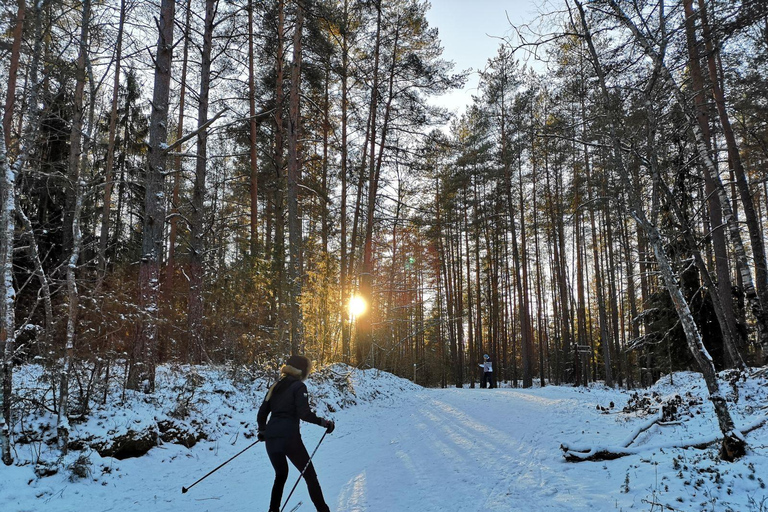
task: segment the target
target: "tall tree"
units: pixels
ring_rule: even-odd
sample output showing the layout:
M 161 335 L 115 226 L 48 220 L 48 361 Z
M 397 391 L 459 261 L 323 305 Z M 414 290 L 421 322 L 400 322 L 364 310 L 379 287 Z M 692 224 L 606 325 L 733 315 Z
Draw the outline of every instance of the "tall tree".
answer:
M 255 63 L 256 59 L 255 48 L 254 17 L 254 0 L 248 0 L 248 80 L 249 126 L 250 200 L 250 252 L 252 257 L 256 257 L 259 249 L 258 238 L 258 198 L 259 190 L 258 171 L 258 123 L 256 111 L 256 76 Z
M 189 227 L 190 235 L 188 313 L 188 326 L 190 335 L 189 360 L 195 362 L 200 361 L 207 357 L 204 347 L 203 328 L 205 311 L 204 288 L 206 242 L 205 238 L 206 224 L 205 205 L 207 168 L 209 164 L 207 155 L 208 147 L 208 135 L 206 127 L 209 122 L 208 115 L 210 94 L 213 35 L 218 4 L 218 0 L 206 0 L 202 49 L 201 54 L 200 87 L 198 97 L 198 121 L 196 143 L 195 176 L 190 204 L 191 208 Z
M 150 125 L 145 192 L 141 261 L 139 267 L 139 310 L 141 315 L 132 354 L 132 363 L 128 378 L 128 386 L 132 389 L 154 390 L 155 381 L 156 353 L 158 337 L 158 323 L 160 276 L 166 208 L 164 192 L 169 103 L 175 8 L 175 0 L 161 0 L 158 23 L 159 35 L 154 60 L 155 66 L 153 95 Z
M 304 9 L 300 1 L 296 1 L 296 7 L 297 11 L 293 37 L 293 59 L 291 71 L 291 82 L 289 104 L 287 190 L 290 262 L 289 273 L 291 340 L 291 354 L 298 354 L 303 351 L 301 316 L 299 304 L 301 294 L 303 273 L 302 258 L 302 229 L 299 208 L 299 200 L 298 189 L 301 176 L 299 149 L 301 75 L 302 53 L 302 34 L 304 18 Z
M 169 235 L 168 252 L 166 264 L 166 275 L 164 285 L 165 290 L 172 292 L 176 268 L 176 252 L 179 217 L 179 206 L 182 177 L 181 149 L 179 149 L 173 164 L 173 183 L 171 201 L 171 212 L 169 218 Z M 176 128 L 176 141 L 182 140 L 184 130 L 189 54 L 189 48 L 192 43 L 190 39 L 192 8 L 191 0 L 187 0 L 184 26 L 182 60 L 179 93 L 178 118 Z
M 74 195 L 74 202 L 71 221 L 71 252 L 68 258 L 66 276 L 68 309 L 65 352 L 59 382 L 60 395 L 57 422 L 58 447 L 63 454 L 67 454 L 69 435 L 69 397 L 70 375 L 72 369 L 80 298 L 77 283 L 76 272 L 82 243 L 81 216 L 84 194 L 81 173 L 81 165 L 87 157 L 87 152 L 81 150 L 80 143 L 84 123 L 83 119 L 84 91 L 86 80 L 86 69 L 89 64 L 88 49 L 89 32 L 91 21 L 91 0 L 83 0 L 78 57 L 76 66 L 75 111 L 75 118 L 72 128 L 73 132 L 78 131 L 77 135 L 70 138 L 69 176 Z M 87 129 L 89 133 L 93 123 L 93 114 L 91 114 Z M 86 143 L 91 138 L 86 132 Z M 93 97 L 91 93 L 91 106 L 93 103 Z
M 103 201 L 99 242 L 99 263 L 103 274 L 106 270 L 107 262 L 106 254 L 109 237 L 110 215 L 112 204 L 112 194 L 114 177 L 114 158 L 116 139 L 120 82 L 122 59 L 123 36 L 126 13 L 126 0 L 121 0 L 117 37 L 114 60 L 115 61 L 111 106 L 108 130 L 108 140 L 105 173 L 104 197 Z
M 11 402 L 13 387 L 13 360 L 16 348 L 16 291 L 14 285 L 13 253 L 15 229 L 15 215 L 17 207 L 16 192 L 16 182 L 29 160 L 38 131 L 39 115 L 39 97 L 40 91 L 39 72 L 42 50 L 43 33 L 42 24 L 42 14 L 48 2 L 43 1 L 34 3 L 33 16 L 34 49 L 29 66 L 30 100 L 26 126 L 22 134 L 16 159 L 13 163 L 9 162 L 7 149 L 5 145 L 5 133 L 0 133 L 0 193 L 0 265 L 2 272 L 0 279 L 0 355 L 0 457 L 5 465 L 10 465 L 13 461 L 10 438 L 11 412 Z
M 18 5 L 15 23 L 13 33 L 13 40 L 8 71 L 5 105 L 2 123 L 4 134 L 6 151 L 9 151 L 11 147 L 11 140 L 12 124 L 14 110 L 17 80 L 21 47 L 23 40 L 24 24 L 26 13 L 26 0 L 18 0 Z

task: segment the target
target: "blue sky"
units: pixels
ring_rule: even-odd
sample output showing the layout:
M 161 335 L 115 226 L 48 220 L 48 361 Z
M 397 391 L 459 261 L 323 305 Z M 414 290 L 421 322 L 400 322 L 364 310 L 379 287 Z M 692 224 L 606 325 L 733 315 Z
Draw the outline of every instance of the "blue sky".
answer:
M 501 42 L 499 38 L 510 34 L 510 21 L 515 24 L 530 22 L 537 16 L 540 0 L 431 0 L 432 6 L 427 16 L 430 26 L 437 27 L 444 49 L 443 57 L 456 63 L 456 70 L 471 68 L 475 71 L 470 77 L 463 91 L 455 91 L 436 100 L 435 103 L 462 112 L 465 106 L 471 102 L 471 95 L 476 92 L 477 80 L 476 71 L 483 69 L 488 59 L 494 56 Z

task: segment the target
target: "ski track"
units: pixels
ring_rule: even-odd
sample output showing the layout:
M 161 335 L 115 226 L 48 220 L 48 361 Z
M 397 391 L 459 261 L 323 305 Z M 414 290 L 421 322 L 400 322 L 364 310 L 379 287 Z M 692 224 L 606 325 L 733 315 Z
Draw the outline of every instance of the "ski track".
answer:
M 317 468 L 330 505 L 339 512 L 378 511 L 512 511 L 519 510 L 564 511 L 592 510 L 605 508 L 605 490 L 593 497 L 590 490 L 592 483 L 571 472 L 573 465 L 564 463 L 558 448 L 564 418 L 574 413 L 578 406 L 577 401 L 555 400 L 529 394 L 522 390 L 498 389 L 491 390 L 463 389 L 426 390 L 410 395 L 396 407 L 366 406 L 355 414 L 356 424 L 345 425 L 343 416 L 339 417 L 340 430 L 348 429 L 344 435 L 330 438 L 317 457 Z

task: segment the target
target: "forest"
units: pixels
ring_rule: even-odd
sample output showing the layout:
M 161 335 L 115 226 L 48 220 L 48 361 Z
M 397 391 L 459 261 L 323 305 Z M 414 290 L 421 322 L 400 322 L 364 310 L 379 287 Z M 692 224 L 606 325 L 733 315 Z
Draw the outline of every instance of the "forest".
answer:
M 462 70 L 443 57 L 439 31 L 426 20 L 431 3 L 419 0 L 9 0 L 0 5 L 0 269 L 0 440 L 3 462 L 10 464 L 16 399 L 12 382 L 15 367 L 42 364 L 50 390 L 41 406 L 57 414 L 58 446 L 66 451 L 70 419 L 88 413 L 105 384 L 118 380 L 125 389 L 152 394 L 158 365 L 244 365 L 268 372 L 291 354 L 305 354 L 320 366 L 337 362 L 389 371 L 424 386 L 477 386 L 484 353 L 493 361 L 498 380 L 522 387 L 603 382 L 607 387 L 648 387 L 662 375 L 687 369 L 703 373 L 721 430 L 736 455 L 740 445 L 715 372 L 762 366 L 768 356 L 768 270 L 765 235 L 768 212 L 768 6 L 763 0 L 562 0 L 531 25 L 513 26 L 483 70 Z M 435 105 L 434 98 L 464 85 L 471 71 L 481 75 L 477 94 L 461 116 Z

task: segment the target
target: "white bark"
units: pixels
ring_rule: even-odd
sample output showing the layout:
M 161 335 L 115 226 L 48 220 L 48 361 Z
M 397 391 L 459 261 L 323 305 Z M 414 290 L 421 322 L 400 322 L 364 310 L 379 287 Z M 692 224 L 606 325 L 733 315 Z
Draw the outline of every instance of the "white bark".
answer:
M 29 79 L 30 93 L 28 103 L 30 107 L 29 118 L 22 138 L 19 145 L 21 149 L 15 162 L 11 164 L 8 159 L 4 135 L 0 129 L 0 201 L 0 265 L 2 271 L 0 278 L 0 456 L 6 465 L 12 464 L 9 433 L 11 418 L 10 399 L 12 391 L 12 360 L 15 348 L 15 291 L 13 283 L 13 268 L 12 264 L 15 227 L 15 181 L 25 166 L 38 128 L 38 93 L 39 89 L 38 72 L 42 49 L 41 16 L 46 0 L 33 3 L 35 44 L 30 63 Z
M 76 270 L 82 243 L 82 238 L 80 217 L 83 204 L 83 184 L 81 180 L 81 166 L 85 162 L 87 151 L 81 151 L 81 147 L 71 147 L 70 172 L 73 181 L 72 185 L 74 197 L 71 232 L 72 236 L 71 252 L 67 265 L 66 275 L 68 306 L 65 353 L 59 382 L 60 390 L 59 408 L 57 422 L 57 434 L 58 446 L 62 453 L 66 455 L 69 436 L 69 423 L 68 418 L 69 406 L 69 385 L 74 353 L 75 333 L 78 315 L 79 299 L 76 277 Z M 75 97 L 75 109 L 81 116 L 79 123 L 73 124 L 73 129 L 82 130 L 83 92 L 86 80 L 86 73 L 91 0 L 83 0 L 82 24 L 78 62 L 76 90 L 80 92 Z M 93 82 L 91 82 L 91 112 L 85 139 L 85 149 L 87 150 L 90 140 L 90 131 L 93 125 Z M 76 140 L 79 145 L 80 139 L 79 135 Z
M 0 278 L 0 339 L 2 354 L 0 362 L 0 453 L 3 462 L 9 466 L 12 462 L 9 433 L 10 423 L 10 394 L 12 390 L 12 353 L 15 342 L 15 292 L 13 284 L 13 244 L 15 228 L 14 213 L 16 208 L 14 192 L 16 175 L 14 167 L 10 166 L 8 162 L 3 129 L 0 125 L 0 174 L 2 174 L 2 194 L 0 208 L 0 228 L 2 232 L 0 239 L 0 267 L 2 271 Z

